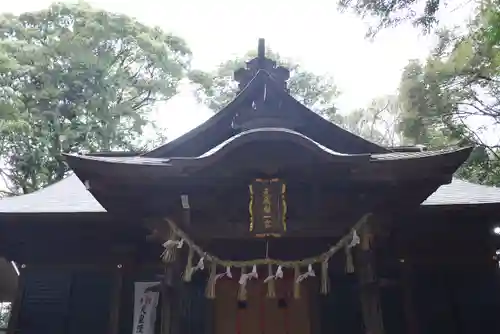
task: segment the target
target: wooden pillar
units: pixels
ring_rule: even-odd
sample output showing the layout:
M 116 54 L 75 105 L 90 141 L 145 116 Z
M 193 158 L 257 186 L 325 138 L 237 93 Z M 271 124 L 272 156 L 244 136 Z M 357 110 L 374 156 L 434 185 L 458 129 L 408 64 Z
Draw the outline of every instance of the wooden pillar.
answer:
M 111 301 L 109 331 L 108 333 L 113 334 L 117 334 L 119 331 L 119 322 L 120 314 L 121 298 L 123 282 L 123 276 L 122 265 L 118 265 L 115 271 L 113 280 L 113 284 L 111 294 Z
M 414 304 L 413 292 L 412 269 L 411 264 L 407 261 L 401 258 L 400 262 L 401 274 L 401 281 L 403 296 L 403 301 L 406 326 L 406 332 L 409 334 L 418 334 L 419 332 L 417 319 Z
M 179 288 L 182 278 L 180 266 L 180 261 L 182 260 L 181 253 L 177 252 L 176 258 L 174 262 L 168 264 L 165 269 L 165 277 L 162 283 L 162 305 L 163 309 L 162 314 L 162 326 L 161 334 L 180 334 L 180 322 L 179 309 L 180 307 Z
M 359 279 L 361 304 L 365 330 L 365 334 L 385 334 L 383 323 L 382 314 L 380 304 L 380 295 L 378 281 L 375 266 L 375 255 L 373 250 L 374 236 L 371 224 L 367 222 L 360 231 L 361 237 L 361 245 L 357 247 L 356 262 L 356 271 Z
M 310 280 L 308 285 L 306 285 L 308 289 L 309 300 L 308 305 L 310 324 L 310 334 L 322 334 L 321 325 L 321 305 L 320 307 L 321 299 L 320 301 L 321 296 L 318 292 L 319 290 L 319 285 L 320 285 L 318 280 Z
M 160 298 L 162 307 L 161 312 L 161 334 L 171 334 L 172 325 L 171 327 L 172 320 L 172 310 L 174 306 L 173 303 L 174 296 L 172 294 L 172 289 L 171 285 L 172 281 L 172 268 L 173 264 L 168 264 L 165 268 L 165 273 L 161 283 Z
M 208 299 L 206 300 L 205 321 L 205 333 L 203 334 L 214 334 L 215 332 L 215 300 L 213 299 Z

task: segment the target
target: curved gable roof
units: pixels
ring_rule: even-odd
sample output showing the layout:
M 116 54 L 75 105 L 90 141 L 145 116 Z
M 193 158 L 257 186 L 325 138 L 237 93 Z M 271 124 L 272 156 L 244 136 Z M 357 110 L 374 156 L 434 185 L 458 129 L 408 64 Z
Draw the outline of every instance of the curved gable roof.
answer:
M 21 213 L 78 213 L 87 212 L 101 213 L 106 211 L 90 193 L 76 175 L 73 174 L 60 181 L 52 185 L 40 190 L 29 194 L 0 199 L 0 213 L 10 213 L 14 214 Z M 422 203 L 423 206 L 471 205 L 492 204 L 496 204 L 500 203 L 500 188 L 475 184 L 454 178 L 450 184 L 444 185 L 437 190 Z
M 199 156 L 240 132 L 232 127 L 232 123 L 236 115 L 240 112 L 245 112 L 243 108 L 256 93 L 260 93 L 264 83 L 267 93 L 278 97 L 292 106 L 283 117 L 299 117 L 303 123 L 297 131 L 326 147 L 332 150 L 344 153 L 385 153 L 390 151 L 385 148 L 352 133 L 325 119 L 302 104 L 291 96 L 281 87 L 266 70 L 259 70 L 255 76 L 243 90 L 225 107 L 205 122 L 184 135 L 149 152 L 142 154 L 146 157 L 194 157 Z M 347 146 L 351 148 L 341 151 Z

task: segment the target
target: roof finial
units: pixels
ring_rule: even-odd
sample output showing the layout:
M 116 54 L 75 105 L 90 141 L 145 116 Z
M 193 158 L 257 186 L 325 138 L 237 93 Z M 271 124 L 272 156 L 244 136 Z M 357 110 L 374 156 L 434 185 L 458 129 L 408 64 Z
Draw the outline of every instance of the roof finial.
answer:
M 265 38 L 258 38 L 258 52 L 256 57 L 246 62 L 246 66 L 235 71 L 234 76 L 235 80 L 239 83 L 239 88 L 244 89 L 260 70 L 264 71 L 286 90 L 287 88 L 286 83 L 290 76 L 289 70 L 279 65 L 273 60 L 266 57 Z
M 259 38 L 258 43 L 258 59 L 262 61 L 265 57 L 265 39 L 263 38 Z

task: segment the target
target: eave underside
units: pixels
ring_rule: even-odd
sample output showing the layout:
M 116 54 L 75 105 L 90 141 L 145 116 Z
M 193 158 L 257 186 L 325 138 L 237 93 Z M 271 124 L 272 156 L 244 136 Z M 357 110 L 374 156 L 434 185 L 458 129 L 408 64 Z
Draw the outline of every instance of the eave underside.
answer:
M 309 169 L 316 175 L 320 174 L 325 180 L 332 181 L 327 171 L 331 170 L 343 178 L 357 178 L 363 180 L 377 179 L 395 182 L 405 179 L 451 178 L 452 173 L 465 161 L 471 152 L 471 148 L 451 149 L 439 151 L 350 154 L 334 151 L 304 135 L 293 130 L 278 128 L 261 128 L 240 133 L 196 157 L 179 157 L 157 158 L 143 156 L 137 157 L 107 157 L 72 155 L 67 155 L 66 158 L 70 166 L 82 180 L 90 180 L 95 176 L 110 179 L 117 178 L 122 183 L 137 177 L 146 183 L 167 178 L 206 177 L 225 177 L 265 172 L 273 169 L 279 173 L 285 169 L 305 171 Z M 347 175 L 338 172 L 343 169 Z M 449 182 L 441 180 L 440 184 Z

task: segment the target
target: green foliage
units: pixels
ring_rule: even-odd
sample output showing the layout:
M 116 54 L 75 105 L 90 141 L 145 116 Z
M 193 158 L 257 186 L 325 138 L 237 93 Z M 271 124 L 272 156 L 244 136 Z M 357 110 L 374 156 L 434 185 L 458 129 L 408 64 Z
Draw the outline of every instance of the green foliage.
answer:
M 491 26 L 500 15 L 498 5 L 485 5 L 470 25 L 468 33 L 459 37 L 451 31 L 440 31 L 439 42 L 425 63 L 414 61 L 410 62 L 403 73 L 399 91 L 399 98 L 403 107 L 402 119 L 399 125 L 400 129 L 406 138 L 416 144 L 423 144 L 434 148 L 452 145 L 460 146 L 473 144 L 478 147 L 467 164 L 459 172 L 459 176 L 481 183 L 500 185 L 500 163 L 499 138 L 495 131 L 500 123 L 500 83 L 499 79 L 500 60 L 498 32 L 499 26 Z
M 401 133 L 398 129 L 398 125 L 401 115 L 401 107 L 399 102 L 397 96 L 385 96 L 372 101 L 368 107 L 351 111 L 345 115 L 339 116 L 337 123 L 351 132 L 384 146 L 397 146 L 403 144 L 403 139 Z
M 335 100 L 339 93 L 332 77 L 327 75 L 317 75 L 311 72 L 305 70 L 291 60 L 283 58 L 278 54 L 267 49 L 267 57 L 290 69 L 290 78 L 288 84 L 291 95 L 304 104 L 328 119 L 335 120 L 336 116 Z M 235 97 L 238 91 L 237 83 L 234 81 L 233 76 L 234 71 L 245 66 L 245 61 L 257 56 L 255 52 L 249 52 L 244 56 L 229 60 L 223 63 L 213 72 L 192 72 L 190 75 L 191 80 L 199 85 L 198 95 L 199 99 L 203 102 L 211 109 L 216 112 L 218 111 Z
M 480 8 L 480 14 L 477 18 L 477 25 L 479 34 L 483 41 L 486 48 L 494 48 L 500 46 L 500 3 L 497 1 L 493 1 L 484 1 L 482 6 Z
M 67 171 L 60 152 L 73 152 L 123 149 L 132 150 L 143 143 L 137 141 L 146 126 L 151 124 L 147 117 L 151 107 L 156 101 L 168 99 L 175 94 L 178 83 L 186 74 L 192 54 L 182 39 L 165 33 L 157 28 L 150 28 L 128 17 L 95 9 L 84 3 L 72 4 L 54 4 L 45 10 L 27 13 L 17 16 L 7 14 L 0 16 L 0 156 L 5 164 L 2 173 L 13 193 L 27 193 L 62 178 Z
M 11 303 L 4 302 L 0 302 L 0 329 L 6 329 L 8 325 L 9 317 L 10 319 L 11 307 Z
M 339 0 L 339 7 L 342 11 L 349 10 L 364 18 L 368 16 L 376 18 L 376 22 L 369 30 L 368 35 L 373 36 L 382 29 L 399 25 L 404 22 L 411 21 L 416 26 L 422 28 L 424 32 L 428 32 L 438 23 L 437 16 L 439 8 L 445 4 L 442 0 L 397 0 L 393 1 L 381 0 Z

